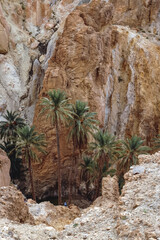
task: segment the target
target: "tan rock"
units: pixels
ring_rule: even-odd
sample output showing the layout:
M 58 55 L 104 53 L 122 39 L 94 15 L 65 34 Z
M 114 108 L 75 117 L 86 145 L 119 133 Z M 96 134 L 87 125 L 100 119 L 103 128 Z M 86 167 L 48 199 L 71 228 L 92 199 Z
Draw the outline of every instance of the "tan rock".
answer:
M 63 89 L 67 92 L 68 96 L 72 98 L 72 103 L 77 99 L 90 103 L 89 104 L 91 111 L 96 111 L 101 124 L 103 124 L 105 117 L 106 79 L 107 73 L 109 69 L 110 45 L 110 25 L 112 18 L 112 5 L 100 1 L 93 1 L 89 6 L 79 6 L 75 11 L 70 14 L 66 20 L 63 33 L 58 40 L 54 54 L 48 63 L 48 66 L 43 83 L 43 89 L 40 94 L 39 99 L 47 93 L 50 89 L 57 88 Z M 40 109 L 38 100 L 35 113 L 34 122 L 39 131 L 46 134 L 48 141 L 48 154 L 41 165 L 35 167 L 35 177 L 39 186 L 37 189 L 37 195 L 41 194 L 42 189 L 50 188 L 53 189 L 57 179 L 55 172 L 57 171 L 57 154 L 55 129 L 52 130 L 49 122 L 44 125 L 46 121 L 45 116 L 38 117 Z M 68 182 L 68 173 L 71 163 L 72 145 L 67 143 L 67 139 L 66 137 L 67 131 L 62 128 L 60 132 L 62 167 L 62 171 L 63 179 L 66 179 L 64 188 L 67 192 Z M 99 16 L 96 12 L 100 12 Z M 47 178 L 45 181 L 46 175 L 47 171 Z
M 112 177 L 108 175 L 108 176 L 103 178 L 102 181 L 102 196 L 107 199 L 114 201 L 117 201 L 119 196 L 119 190 L 117 177 L 113 176 L 115 177 Z
M 2 24 L 0 22 L 0 54 L 6 54 L 8 51 L 8 36 L 6 31 Z
M 60 206 L 55 206 L 49 202 L 43 202 L 39 204 L 34 204 L 30 202 L 31 203 L 28 203 L 30 213 L 31 213 L 35 220 L 35 223 L 38 224 L 44 223 L 55 228 L 57 230 L 61 230 L 63 229 L 65 225 L 69 224 L 77 217 L 79 217 L 80 213 L 80 212 L 79 208 L 73 205 L 69 206 L 70 207 Z
M 5 152 L 1 149 L 0 150 L 0 187 L 4 186 L 8 186 L 10 183 L 10 173 L 9 175 L 10 169 L 10 161 Z
M 54 25 L 55 24 L 48 22 L 50 23 L 46 23 L 45 28 L 48 30 L 53 29 Z
M 34 223 L 33 218 L 29 213 L 29 211 L 27 205 L 24 200 L 24 197 L 20 191 L 19 191 L 14 187 L 9 186 L 7 187 L 1 187 L 0 190 L 0 216 L 1 218 L 5 218 L 21 223 Z
M 30 49 L 36 49 L 38 47 L 39 43 L 38 41 L 34 41 L 35 42 L 32 42 L 30 47 L 32 48 Z
M 42 63 L 45 59 L 45 55 L 41 55 L 39 59 L 39 62 Z

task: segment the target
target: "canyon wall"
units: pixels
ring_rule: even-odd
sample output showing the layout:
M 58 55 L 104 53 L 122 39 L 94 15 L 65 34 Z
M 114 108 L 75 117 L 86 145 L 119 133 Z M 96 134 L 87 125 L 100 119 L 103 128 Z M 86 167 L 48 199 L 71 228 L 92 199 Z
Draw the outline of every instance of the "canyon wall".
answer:
M 143 1 L 141 3 L 130 1 L 130 6 L 128 9 L 128 1 L 121 3 L 117 1 L 110 1 L 107 3 L 103 1 L 93 0 L 88 4 L 79 6 L 69 14 L 60 32 L 54 48 L 53 54 L 48 62 L 43 83 L 43 87 L 40 93 L 39 98 L 47 96 L 47 92 L 51 89 L 58 88 L 66 91 L 72 102 L 78 99 L 88 102 L 91 111 L 96 111 L 98 119 L 101 125 L 106 127 L 111 133 L 119 137 L 129 136 L 137 134 L 144 138 L 148 144 L 152 137 L 158 134 L 159 130 L 159 119 L 160 115 L 159 106 L 159 76 L 160 40 L 159 33 L 158 12 L 160 8 L 160 3 L 156 0 L 153 5 Z M 57 157 L 55 128 L 54 130 L 48 121 L 44 125 L 45 116 L 38 118 L 40 108 L 38 100 L 35 113 L 34 122 L 39 130 L 46 134 L 48 141 L 48 154 L 44 159 L 41 165 L 36 165 L 35 170 L 35 178 L 37 182 L 38 189 L 42 189 L 47 194 L 44 196 L 55 194 L 57 174 Z M 67 143 L 67 132 L 63 127 L 60 132 L 63 184 L 63 192 L 66 193 L 67 189 L 67 182 L 71 161 L 72 145 Z

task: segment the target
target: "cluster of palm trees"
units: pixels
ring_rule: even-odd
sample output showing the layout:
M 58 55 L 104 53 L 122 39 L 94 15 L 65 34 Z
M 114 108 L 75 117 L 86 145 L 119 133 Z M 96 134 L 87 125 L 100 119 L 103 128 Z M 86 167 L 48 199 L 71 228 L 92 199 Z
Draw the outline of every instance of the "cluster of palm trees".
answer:
M 95 112 L 90 112 L 90 110 L 86 103 L 78 100 L 73 104 L 69 103 L 69 99 L 63 90 L 53 90 L 48 92 L 48 96 L 41 99 L 41 110 L 40 114 L 45 114 L 46 118 L 49 119 L 52 125 L 56 130 L 56 136 L 58 160 L 58 204 L 62 204 L 61 181 L 62 183 L 61 164 L 61 148 L 64 147 L 60 145 L 60 130 L 62 125 L 68 128 L 68 140 L 73 144 L 72 163 L 70 167 L 69 190 L 69 202 L 71 202 L 76 175 L 76 169 L 81 168 L 81 180 L 85 180 L 88 192 L 90 183 L 93 183 L 95 187 L 95 198 L 100 194 L 102 176 L 117 174 L 119 179 L 123 178 L 124 173 L 129 170 L 130 166 L 138 163 L 138 154 L 147 153 L 151 148 L 144 146 L 144 142 L 140 137 L 134 136 L 129 139 L 123 140 L 118 140 L 107 131 L 98 127 L 98 123 Z M 44 135 L 36 132 L 34 127 L 27 126 L 23 119 L 15 112 L 8 112 L 4 116 L 4 121 L 0 121 L 0 136 L 3 142 L 0 147 L 6 151 L 11 161 L 11 169 L 12 173 L 16 167 L 13 166 L 19 161 L 18 159 L 24 158 L 28 163 L 30 175 L 32 194 L 33 199 L 36 199 L 34 187 L 32 164 L 32 160 L 38 160 L 37 153 L 41 152 L 45 154 L 46 141 Z M 18 173 L 15 170 L 15 174 L 11 173 L 12 177 Z
M 5 115 L 3 116 L 4 120 L 0 122 L 0 137 L 2 141 L 1 145 L 0 143 L 0 148 L 2 148 L 7 154 L 11 162 L 11 166 L 10 171 L 11 179 L 13 180 L 18 178 L 20 173 L 20 168 L 21 160 L 23 159 L 28 162 L 28 166 L 30 177 L 31 187 L 32 197 L 35 201 L 36 199 L 34 187 L 33 174 L 32 165 L 32 161 L 36 160 L 40 160 L 39 159 L 36 153 L 39 151 L 43 153 L 45 153 L 44 147 L 45 148 L 46 147 L 46 143 L 44 134 L 40 134 L 35 131 L 35 127 L 34 126 L 30 127 L 25 123 L 24 119 L 19 116 L 19 113 L 11 111 L 11 112 L 7 111 Z

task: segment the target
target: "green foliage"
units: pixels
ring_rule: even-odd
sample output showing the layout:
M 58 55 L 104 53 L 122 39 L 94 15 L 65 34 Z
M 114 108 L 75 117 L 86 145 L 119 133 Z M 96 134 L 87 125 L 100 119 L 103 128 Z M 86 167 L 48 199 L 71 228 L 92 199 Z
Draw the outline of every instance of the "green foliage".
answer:
M 77 227 L 78 225 L 76 222 L 74 225 L 73 223 L 73 228 Z
M 96 113 L 94 112 L 89 112 L 89 108 L 87 105 L 87 103 L 77 100 L 75 104 L 76 105 L 72 105 L 72 116 L 73 116 L 70 120 L 69 127 L 70 129 L 68 138 L 73 140 L 75 147 L 77 147 L 80 149 L 86 145 L 88 141 L 90 133 L 92 135 L 95 129 L 97 129 L 96 125 L 97 125 L 98 122 L 97 121 L 95 118 Z
M 138 164 L 138 155 L 142 154 L 146 154 L 147 152 L 151 150 L 148 146 L 143 146 L 144 142 L 141 138 L 136 136 L 133 136 L 129 139 L 124 140 L 126 141 L 121 141 L 122 145 L 120 152 L 120 159 L 118 163 L 118 166 L 119 172 L 124 173 L 129 170 L 130 166 Z
M 25 124 L 24 119 L 22 119 L 19 115 L 19 113 L 15 112 L 9 112 L 7 109 L 7 113 L 2 117 L 6 120 L 0 122 L 0 138 L 4 140 L 5 141 L 11 141 L 12 143 L 12 139 L 16 137 L 18 128 L 21 128 L 26 125 Z
M 0 122 L 0 137 L 3 141 L 3 142 L 0 146 L 7 154 L 11 162 L 11 166 L 10 173 L 11 179 L 15 179 L 19 178 L 20 174 L 20 169 L 21 157 L 18 155 L 17 154 L 15 149 L 16 143 L 17 133 L 17 129 L 25 126 L 25 120 L 20 117 L 18 112 L 14 111 L 15 112 L 9 111 L 7 110 L 6 114 L 3 115 L 4 120 Z
M 91 169 L 93 164 L 93 160 L 91 156 L 85 155 L 84 154 L 82 158 L 83 162 L 81 164 L 80 162 L 81 176 L 81 180 L 83 180 L 87 182 L 90 180 L 90 169 Z
M 17 130 L 17 137 L 16 146 L 17 154 L 22 154 L 22 155 L 27 162 L 31 157 L 31 160 L 39 161 L 39 159 L 37 155 L 37 151 L 43 153 L 43 154 L 47 153 L 45 151 L 46 143 L 44 134 L 39 134 L 39 133 L 35 131 L 35 127 L 34 126 L 30 127 L 29 126 L 25 126 L 22 128 Z
M 155 149 L 159 149 L 160 147 L 160 135 L 157 136 L 157 137 L 153 139 L 153 146 Z
M 109 167 L 109 163 L 111 160 L 114 164 L 115 159 L 116 161 L 117 147 L 117 143 L 114 136 L 113 136 L 106 131 L 102 131 L 100 128 L 93 136 L 95 141 L 90 144 L 90 148 L 93 152 L 94 159 L 97 161 L 100 169 L 103 169 L 104 165 L 105 162 L 106 164 L 107 169 Z
M 29 171 L 30 175 L 30 179 L 32 192 L 32 197 L 36 202 L 36 197 L 35 193 L 33 177 L 32 162 L 33 160 L 38 161 L 39 161 L 39 159 L 37 155 L 37 152 L 40 152 L 44 154 L 46 153 L 45 151 L 46 143 L 45 139 L 44 134 L 39 134 L 39 133 L 35 131 L 35 127 L 24 126 L 23 128 L 17 130 L 17 134 L 16 149 L 17 154 L 19 154 L 21 153 L 24 160 L 28 162 Z
M 47 119 L 50 119 L 52 125 L 56 127 L 56 136 L 57 144 L 58 162 L 58 203 L 61 204 L 61 163 L 60 150 L 59 131 L 59 125 L 60 123 L 64 124 L 66 123 L 68 119 L 72 119 L 72 115 L 71 106 L 68 102 L 70 100 L 66 98 L 66 95 L 64 91 L 54 89 L 54 90 L 48 92 L 48 98 L 42 98 L 41 105 L 42 107 L 41 114 L 45 112 L 46 112 L 47 115 L 46 116 Z
M 53 90 L 48 92 L 48 97 L 43 97 L 41 103 L 42 109 L 40 113 L 41 114 L 46 113 L 46 118 L 51 120 L 52 125 L 55 125 L 57 119 L 58 122 L 66 123 L 66 121 L 68 118 L 72 118 L 71 106 L 70 105 L 68 102 L 69 100 L 66 96 L 65 92 L 60 90 L 55 90 L 55 89 Z

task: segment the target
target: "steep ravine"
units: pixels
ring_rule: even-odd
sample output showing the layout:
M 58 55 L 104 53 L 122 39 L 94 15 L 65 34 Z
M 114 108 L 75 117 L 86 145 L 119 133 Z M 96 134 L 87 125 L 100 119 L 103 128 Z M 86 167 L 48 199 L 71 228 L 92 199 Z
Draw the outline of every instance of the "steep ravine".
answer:
M 160 50 L 160 0 L 149 1 L 129 0 L 118 1 L 114 0 L 105 1 L 101 0 L 84 1 L 80 0 L 42 1 L 38 0 L 2 0 L 0 6 L 0 111 L 1 115 L 6 109 L 20 110 L 29 123 L 33 121 L 39 131 L 45 133 L 48 141 L 47 154 L 40 165 L 35 165 L 35 180 L 37 195 L 40 199 L 56 195 L 57 173 L 57 157 L 55 135 L 55 131 L 43 117 L 38 117 L 40 109 L 39 104 L 40 99 L 52 88 L 59 88 L 65 90 L 74 103 L 75 99 L 87 101 L 92 111 L 96 111 L 101 125 L 106 127 L 109 131 L 119 137 L 130 136 L 135 133 L 146 139 L 147 143 L 159 132 L 159 120 L 160 116 L 159 105 L 160 101 L 159 92 L 160 88 L 159 81 L 160 70 L 159 66 Z M 66 142 L 66 130 L 62 129 L 60 135 L 62 154 L 63 193 L 67 193 L 67 178 L 71 163 L 72 146 Z

